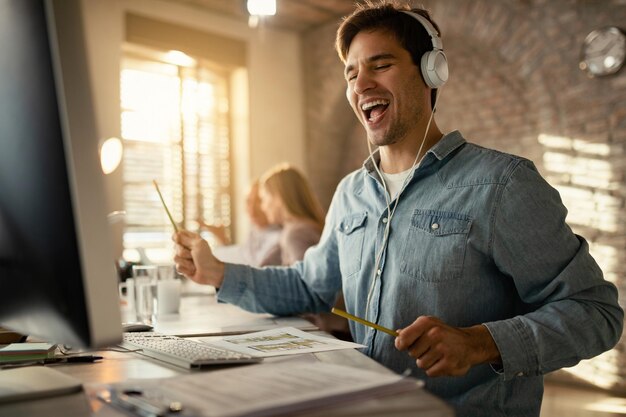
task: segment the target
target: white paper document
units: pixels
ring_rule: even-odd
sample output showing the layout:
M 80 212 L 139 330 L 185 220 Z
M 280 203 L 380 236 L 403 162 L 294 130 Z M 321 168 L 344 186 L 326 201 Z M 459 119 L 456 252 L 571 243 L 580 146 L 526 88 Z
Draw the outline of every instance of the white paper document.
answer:
M 318 362 L 306 363 L 288 361 L 240 367 L 224 370 L 157 380 L 138 380 L 134 383 L 116 384 L 101 392 L 99 397 L 113 406 L 138 412 L 144 409 L 160 410 L 166 404 L 176 404 L 181 407 L 178 416 L 214 417 L 218 416 L 227 417 L 275 416 L 310 409 L 317 409 L 343 403 L 390 394 L 417 390 L 420 385 L 418 380 L 389 373 L 381 373 L 339 365 Z M 124 392 L 133 392 L 132 408 L 125 403 Z
M 233 350 L 256 357 L 268 357 L 326 351 L 344 349 L 361 348 L 366 346 L 359 344 L 340 340 L 328 337 L 314 335 L 292 327 L 283 328 L 264 331 L 233 336 L 227 336 L 220 340 L 211 341 L 211 344 L 226 348 L 228 350 Z

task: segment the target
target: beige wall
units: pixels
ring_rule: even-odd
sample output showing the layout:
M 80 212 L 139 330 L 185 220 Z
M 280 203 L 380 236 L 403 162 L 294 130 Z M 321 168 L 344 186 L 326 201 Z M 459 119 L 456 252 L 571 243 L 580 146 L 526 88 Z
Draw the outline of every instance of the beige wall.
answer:
M 237 106 L 233 129 L 235 136 L 233 145 L 234 157 L 235 223 L 240 226 L 237 230 L 237 238 L 242 239 L 248 229 L 243 208 L 243 195 L 251 177 L 258 176 L 271 166 L 279 162 L 288 161 L 304 169 L 304 145 L 305 141 L 304 98 L 300 44 L 298 34 L 264 28 L 260 31 L 251 29 L 243 22 L 182 5 L 154 0 L 83 0 L 83 11 L 85 20 L 95 100 L 94 104 L 100 137 L 120 136 L 120 124 L 119 67 L 122 44 L 124 40 L 124 15 L 129 12 L 232 38 L 247 43 L 247 71 L 241 70 L 234 74 L 239 94 L 248 96 L 249 106 Z M 106 179 L 110 211 L 122 209 L 121 186 L 120 169 Z M 121 256 L 121 225 L 114 225 L 113 229 L 116 243 L 116 255 Z

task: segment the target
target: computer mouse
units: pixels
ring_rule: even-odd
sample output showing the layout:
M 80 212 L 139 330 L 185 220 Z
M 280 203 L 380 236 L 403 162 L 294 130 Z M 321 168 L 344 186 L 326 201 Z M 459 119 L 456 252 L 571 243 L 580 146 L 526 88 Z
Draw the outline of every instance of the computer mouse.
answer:
M 130 322 L 126 323 L 123 323 L 122 326 L 124 332 L 144 332 L 153 330 L 153 326 L 150 325 L 145 323 L 137 322 Z

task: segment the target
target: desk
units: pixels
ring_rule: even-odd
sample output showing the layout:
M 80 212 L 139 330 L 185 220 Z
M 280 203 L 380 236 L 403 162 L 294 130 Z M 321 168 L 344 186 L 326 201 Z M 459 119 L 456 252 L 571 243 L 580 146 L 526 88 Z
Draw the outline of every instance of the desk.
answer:
M 0 406 L 0 417 L 32 417 L 36 416 L 55 417 L 93 416 L 98 417 L 120 417 L 126 415 L 103 405 L 93 396 L 101 384 L 112 383 L 134 379 L 171 377 L 191 372 L 132 353 L 124 353 L 105 350 L 96 353 L 104 357 L 103 361 L 91 364 L 67 364 L 49 365 L 82 381 L 86 392 L 52 398 Z M 453 411 L 441 400 L 421 389 L 414 392 L 377 398 L 344 406 L 297 414 L 308 417 L 355 417 L 359 416 L 382 417 L 412 417 L 417 415 L 431 417 L 449 417 L 454 415 Z M 339 350 L 317 353 L 265 359 L 264 363 L 279 361 L 318 361 L 358 367 L 385 373 L 392 372 L 356 350 Z M 207 305 L 203 306 L 195 298 L 184 299 L 183 305 L 197 305 L 197 312 L 208 307 L 215 315 L 220 312 L 231 313 L 233 306 L 222 305 L 217 303 L 214 296 L 202 296 Z M 181 320 L 184 320 L 186 309 L 181 311 Z M 244 366 L 264 366 L 262 363 Z
M 318 328 L 304 319 L 296 317 L 278 317 L 267 314 L 250 313 L 234 305 L 217 302 L 215 295 L 201 294 L 191 294 L 183 297 L 181 301 L 180 314 L 167 315 L 159 319 L 155 327 L 156 332 L 184 337 L 197 336 L 238 334 L 265 330 L 283 327 L 294 327 L 304 330 L 314 330 Z

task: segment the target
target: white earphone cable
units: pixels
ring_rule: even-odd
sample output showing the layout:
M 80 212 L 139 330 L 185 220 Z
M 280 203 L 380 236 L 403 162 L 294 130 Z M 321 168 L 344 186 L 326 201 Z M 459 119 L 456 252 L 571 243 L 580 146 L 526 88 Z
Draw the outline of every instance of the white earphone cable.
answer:
M 369 320 L 368 315 L 370 303 L 376 281 L 376 277 L 380 274 L 378 272 L 383 253 L 388 243 L 392 218 L 395 213 L 400 197 L 406 186 L 412 174 L 414 169 L 417 164 L 430 128 L 436 108 L 440 92 L 441 86 L 436 92 L 433 106 L 424 135 L 414 161 L 406 176 L 398 193 L 392 210 L 390 206 L 390 198 L 384 177 L 374 159 L 369 138 L 367 141 L 368 149 L 370 153 L 369 158 L 373 164 L 375 169 L 378 174 L 384 189 L 388 216 L 380 249 L 375 258 L 374 272 L 372 278 L 366 302 L 366 306 L 364 318 Z

